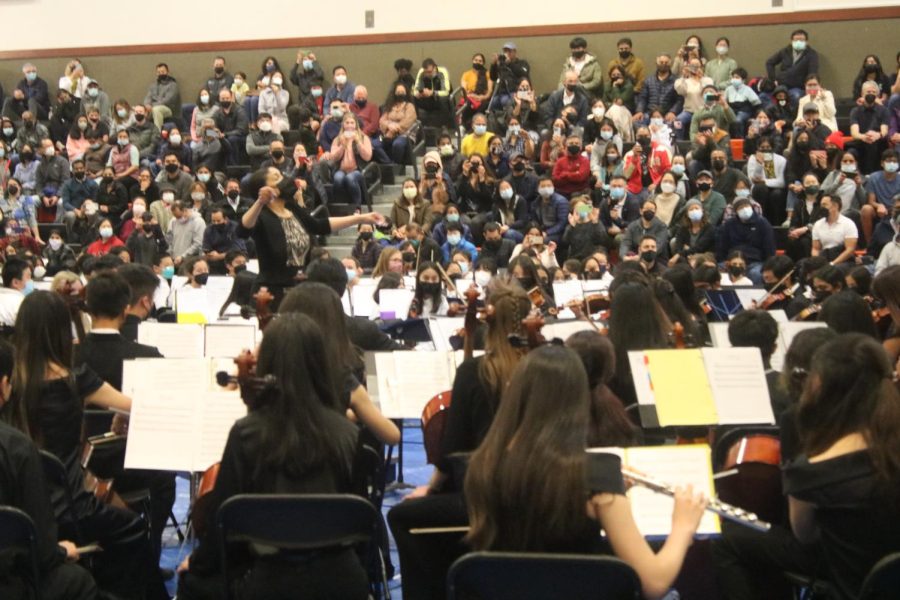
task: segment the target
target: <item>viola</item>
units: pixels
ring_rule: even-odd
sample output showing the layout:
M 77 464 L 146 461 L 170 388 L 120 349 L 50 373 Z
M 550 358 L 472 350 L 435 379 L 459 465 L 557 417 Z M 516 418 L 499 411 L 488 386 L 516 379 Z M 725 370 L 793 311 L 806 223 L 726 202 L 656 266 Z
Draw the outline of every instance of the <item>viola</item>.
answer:
M 733 474 L 718 478 L 716 484 L 719 495 L 724 500 L 760 515 L 760 517 L 772 522 L 784 522 L 784 502 L 782 493 L 780 440 L 773 434 L 753 433 L 744 436 L 737 440 L 729 447 L 722 467 L 723 471 L 737 471 Z
M 259 328 L 262 332 L 276 315 L 271 311 L 270 306 L 275 297 L 269 291 L 267 287 L 260 287 L 256 294 L 252 295 L 255 302 L 255 313 L 250 308 L 245 306 L 241 308 L 241 315 L 243 319 L 248 319 L 254 316 L 257 318 Z
M 818 303 L 810 305 L 803 309 L 796 315 L 790 321 L 805 321 L 819 313 L 822 309 L 822 305 Z

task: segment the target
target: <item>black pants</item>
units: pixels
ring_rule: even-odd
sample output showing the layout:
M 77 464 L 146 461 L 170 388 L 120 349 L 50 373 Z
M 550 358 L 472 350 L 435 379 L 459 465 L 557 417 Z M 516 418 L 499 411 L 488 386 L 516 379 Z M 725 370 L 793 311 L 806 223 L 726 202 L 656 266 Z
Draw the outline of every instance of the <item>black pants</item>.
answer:
M 770 600 L 792 599 L 792 589 L 782 574 L 786 571 L 810 576 L 819 572 L 821 561 L 817 546 L 801 544 L 786 528 L 776 526 L 764 533 L 723 521 L 721 539 L 713 544 L 713 558 L 722 597 L 728 600 L 757 600 L 763 598 Z
M 70 523 L 60 523 L 59 539 L 77 540 L 81 543 L 97 542 L 104 550 L 92 555 L 92 573 L 100 589 L 123 598 L 136 599 L 157 599 L 168 598 L 147 532 L 145 522 L 132 512 L 100 503 L 94 500 L 90 511 L 81 512 L 77 532 Z
M 388 513 L 388 523 L 396 541 L 401 570 L 403 595 L 404 600 L 438 600 L 445 597 L 447 572 L 454 561 L 468 551 L 461 541 L 463 534 L 413 534 L 409 531 L 414 528 L 464 526 L 468 524 L 468 518 L 462 494 L 436 494 L 422 498 L 404 501 L 392 508 Z
M 120 493 L 125 494 L 145 489 L 150 492 L 149 511 L 150 537 L 153 548 L 153 555 L 158 562 L 161 551 L 161 539 L 176 498 L 176 489 L 175 474 L 170 472 L 129 469 L 116 476 L 115 481 L 115 489 Z
M 40 573 L 39 590 L 42 600 L 94 600 L 97 596 L 97 587 L 89 572 L 77 564 L 60 564 Z M 0 598 L 8 599 L 30 598 L 33 588 L 17 577 L 9 578 L 0 575 Z

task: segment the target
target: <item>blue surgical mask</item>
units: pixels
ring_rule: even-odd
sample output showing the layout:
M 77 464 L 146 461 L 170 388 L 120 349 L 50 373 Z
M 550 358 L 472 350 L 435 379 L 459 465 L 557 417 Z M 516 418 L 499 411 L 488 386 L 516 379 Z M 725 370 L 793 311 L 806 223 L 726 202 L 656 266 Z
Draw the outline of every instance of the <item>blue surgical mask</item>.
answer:
M 486 125 L 475 125 L 473 128 L 474 133 L 477 135 L 483 135 L 486 133 L 487 129 Z
M 23 290 L 22 289 L 22 293 L 26 296 L 33 292 L 34 290 L 34 281 L 29 279 L 25 284 L 25 286 Z
M 895 161 L 884 162 L 884 171 L 890 173 L 894 173 L 898 172 L 898 167 L 899 163 Z
M 618 188 L 610 188 L 609 192 L 610 196 L 613 200 L 620 200 L 626 197 L 626 190 L 623 188 L 616 187 Z
M 26 74 L 26 78 L 29 82 L 33 82 L 35 81 L 37 77 L 37 73 L 35 72 L 30 72 Z
M 174 277 L 175 271 L 174 266 L 167 266 L 162 269 L 162 275 L 165 279 L 170 280 Z
M 458 262 L 457 264 L 459 267 L 462 275 L 468 274 L 467 273 L 469 269 L 469 264 L 466 262 Z
M 306 70 L 312 70 L 314 66 L 314 64 L 312 60 L 308 59 L 303 59 L 302 64 L 303 68 Z
M 801 52 L 806 49 L 807 43 L 805 40 L 794 40 L 792 43 L 792 47 L 794 51 Z
M 450 213 L 446 215 L 446 220 L 449 222 L 454 223 L 459 221 L 460 215 L 457 213 Z
M 685 171 L 685 166 L 681 164 L 675 164 L 671 166 L 671 170 L 674 174 L 679 175 L 683 175 Z
M 609 130 L 601 130 L 600 135 L 603 140 L 608 141 L 613 138 L 613 132 Z
M 354 281 L 357 277 L 357 271 L 354 269 L 346 269 L 347 279 L 348 279 L 348 283 Z
M 461 240 L 461 236 L 458 234 L 451 234 L 447 236 L 447 240 L 448 242 L 451 246 L 455 246 L 459 244 Z
M 750 190 L 746 188 L 741 188 L 743 189 L 739 189 L 735 190 L 735 196 L 738 198 L 746 198 L 750 196 Z

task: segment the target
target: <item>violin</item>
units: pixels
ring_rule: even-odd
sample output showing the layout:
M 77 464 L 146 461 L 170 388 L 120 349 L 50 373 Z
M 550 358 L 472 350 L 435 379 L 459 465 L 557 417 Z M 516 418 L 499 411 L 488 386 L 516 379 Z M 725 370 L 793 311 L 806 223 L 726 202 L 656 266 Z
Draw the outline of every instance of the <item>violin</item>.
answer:
M 526 318 L 522 320 L 522 325 L 526 331 L 527 343 L 530 351 L 544 344 L 548 343 L 541 330 L 545 324 L 545 321 L 539 310 L 533 310 Z
M 780 292 L 775 291 L 784 285 L 792 276 L 795 270 L 793 269 L 783 277 L 759 300 L 753 302 L 754 308 L 764 310 L 768 310 L 774 303 L 782 301 L 792 299 L 794 294 L 793 288 L 785 288 Z
M 270 308 L 270 304 L 274 301 L 274 297 L 269 291 L 267 287 L 260 287 L 256 294 L 252 296 L 255 301 L 255 312 L 246 306 L 241 307 L 241 317 L 248 320 L 254 316 L 257 318 L 259 328 L 262 332 L 275 316 Z
M 822 305 L 818 303 L 814 303 L 801 310 L 800 312 L 791 319 L 791 321 L 805 321 L 818 313 L 822 310 Z

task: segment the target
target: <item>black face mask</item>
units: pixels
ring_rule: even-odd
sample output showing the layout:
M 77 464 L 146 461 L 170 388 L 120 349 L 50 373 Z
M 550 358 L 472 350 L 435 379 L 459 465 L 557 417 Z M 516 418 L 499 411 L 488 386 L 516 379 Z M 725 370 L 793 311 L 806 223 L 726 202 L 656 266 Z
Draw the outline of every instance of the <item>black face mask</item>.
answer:
M 485 240 L 484 245 L 488 250 L 496 251 L 500 249 L 502 244 L 502 240 Z
M 220 105 L 223 109 L 227 109 L 231 107 L 232 106 L 232 102 L 231 101 L 223 100 L 224 101 L 220 101 Z
M 85 172 L 74 172 L 73 175 L 74 178 L 79 181 L 83 180 L 85 177 Z
M 28 161 L 32 160 L 34 157 L 34 153 L 30 151 L 25 151 L 21 153 L 21 155 L 22 159 Z
M 405 94 L 396 94 L 394 97 L 395 101 L 400 102 L 405 102 L 408 98 L 409 97 Z
M 247 265 L 245 264 L 240 264 L 233 267 L 233 271 L 236 275 L 243 272 L 247 270 Z
M 437 173 L 438 169 L 438 165 L 437 165 L 433 163 L 429 163 L 425 165 L 425 172 L 429 174 L 433 174 Z
M 158 75 L 157 80 L 160 83 L 167 81 L 168 77 L 167 75 Z
M 280 192 L 280 197 L 286 200 L 292 198 L 294 194 L 297 190 L 295 185 L 292 180 L 285 177 L 281 181 L 278 185 L 278 188 Z
M 629 50 L 620 50 L 618 53 L 619 57 L 623 59 L 626 59 L 631 56 L 631 51 Z
M 364 108 L 367 104 L 367 99 L 357 99 L 359 100 L 355 100 L 355 104 L 360 108 Z
M 817 195 L 819 192 L 819 186 L 817 185 L 811 185 L 809 186 L 805 186 L 804 188 L 804 192 L 808 195 Z
M 512 166 L 512 170 L 515 172 L 520 173 L 525 171 L 525 164 L 523 163 L 514 163 Z
M 198 284 L 202 286 L 207 284 L 209 277 L 209 273 L 200 273 L 202 274 L 195 275 L 193 279 Z
M 578 87 L 577 84 L 567 84 L 565 87 L 568 92 L 574 92 L 577 88 Z
M 19 188 L 15 186 L 11 185 L 7 187 L 8 195 L 15 196 L 19 193 Z
M 719 171 L 723 170 L 726 166 L 726 165 L 725 161 L 719 160 L 714 160 L 713 162 L 712 160 L 712 165 L 715 170 Z
M 597 280 L 602 279 L 604 273 L 600 271 L 590 271 L 585 273 L 584 278 L 587 280 Z
M 651 137 L 642 136 L 637 138 L 636 139 L 637 143 L 641 145 L 642 148 L 646 149 L 650 148 L 651 144 Z
M 531 289 L 535 286 L 535 282 L 533 278 L 525 276 L 527 277 L 521 277 L 517 278 L 518 282 L 526 291 Z
M 796 141 L 796 146 L 797 150 L 802 151 L 807 151 L 809 148 L 809 143 L 804 141 L 798 141 L 797 143 Z
M 728 272 L 732 279 L 737 279 L 743 276 L 744 272 L 744 268 L 738 265 L 728 265 Z
M 572 52 L 572 56 L 577 60 L 581 59 L 586 54 L 586 50 L 576 50 Z
M 649 250 L 641 253 L 639 258 L 644 262 L 649 264 L 655 262 L 657 256 L 657 252 L 653 250 Z
M 172 174 L 176 173 L 179 169 L 179 164 L 169 163 L 164 166 L 167 173 Z
M 373 237 L 373 232 L 362 232 L 359 234 L 359 238 L 363 241 L 370 241 Z
M 472 65 L 473 69 L 477 71 L 481 71 L 485 70 L 485 66 L 482 64 L 477 63 L 473 63 Z
M 405 263 L 415 263 L 416 259 L 416 253 L 411 251 L 407 251 L 402 253 L 402 258 Z
M 224 73 L 224 67 L 218 66 L 213 68 L 216 75 L 220 75 Z
M 273 159 L 277 160 L 281 160 L 284 156 L 284 152 L 279 150 L 271 151 L 271 155 Z
M 571 144 L 567 146 L 568 153 L 572 155 L 576 155 L 581 151 L 581 147 L 575 144 Z
M 826 153 L 827 159 L 829 163 L 834 161 L 835 157 L 837 156 L 838 150 L 837 148 L 833 148 L 829 149 L 826 149 Z
M 650 221 L 654 218 L 655 214 L 655 212 L 651 210 L 646 210 L 644 211 L 643 211 L 641 216 L 645 220 L 649 222 Z
M 104 177 L 100 180 L 104 185 L 109 186 L 113 181 L 113 177 Z
M 698 190 L 703 191 L 705 192 L 710 190 L 712 186 L 711 183 L 707 182 L 701 182 L 696 184 L 698 189 Z
M 866 94 L 864 97 L 865 102 L 870 105 L 874 104 L 877 98 L 878 97 L 874 94 Z
M 825 301 L 831 294 L 827 291 L 817 291 L 813 290 L 813 298 L 816 303 L 821 303 Z
M 240 196 L 240 195 L 239 191 L 235 190 L 231 190 L 227 192 L 227 197 L 233 201 L 237 200 Z

